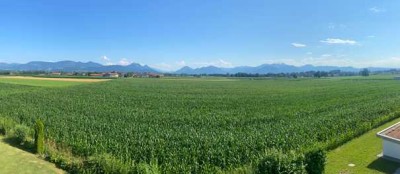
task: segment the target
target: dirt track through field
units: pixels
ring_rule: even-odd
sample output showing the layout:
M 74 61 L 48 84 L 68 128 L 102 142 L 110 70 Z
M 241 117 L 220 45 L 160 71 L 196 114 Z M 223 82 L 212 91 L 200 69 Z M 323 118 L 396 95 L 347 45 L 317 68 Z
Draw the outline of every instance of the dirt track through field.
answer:
M 35 80 L 40 80 L 53 81 L 57 81 L 74 82 L 88 82 L 86 83 L 97 82 L 107 81 L 110 79 L 86 79 L 68 78 L 51 78 L 37 77 L 19 76 L 0 76 L 0 78 L 17 79 Z

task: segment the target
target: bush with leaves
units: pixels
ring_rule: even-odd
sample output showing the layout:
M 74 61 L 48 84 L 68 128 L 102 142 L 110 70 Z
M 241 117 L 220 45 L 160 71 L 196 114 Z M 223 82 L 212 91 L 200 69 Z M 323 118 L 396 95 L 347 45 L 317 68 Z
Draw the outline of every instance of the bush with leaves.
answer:
M 16 124 L 14 121 L 8 118 L 6 118 L 0 117 L 0 134 L 4 135 L 8 134 L 11 130 Z
M 101 155 L 96 155 L 91 157 L 87 160 L 85 164 L 85 168 L 83 172 L 103 174 L 125 174 L 130 173 L 131 169 L 131 164 L 125 163 L 108 154 L 99 154 Z
M 291 151 L 287 153 L 283 153 L 282 151 L 274 149 L 268 151 L 263 159 L 257 165 L 255 173 L 260 174 L 305 174 L 307 173 L 305 167 L 304 160 L 304 156 L 301 154 Z
M 19 143 L 23 143 L 27 141 L 28 141 L 29 135 L 30 135 L 30 131 L 29 127 L 26 127 L 28 126 L 17 124 L 19 125 L 16 125 L 13 129 L 13 135 Z
M 325 151 L 319 148 L 310 151 L 305 154 L 305 156 L 306 170 L 308 174 L 319 174 L 324 173 L 326 159 L 326 155 Z
M 43 154 L 44 150 L 44 125 L 42 121 L 41 120 L 37 120 L 35 126 L 35 135 L 34 140 L 35 138 L 35 144 L 34 142 L 36 153 L 41 154 Z

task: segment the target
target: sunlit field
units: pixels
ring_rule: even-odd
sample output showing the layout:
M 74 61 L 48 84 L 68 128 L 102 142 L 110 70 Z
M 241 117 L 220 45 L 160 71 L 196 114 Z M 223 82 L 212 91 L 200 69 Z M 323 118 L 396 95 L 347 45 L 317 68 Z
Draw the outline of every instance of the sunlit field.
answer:
M 267 79 L 263 80 L 210 78 L 200 79 L 120 79 L 94 83 L 79 83 L 79 85 L 66 85 L 59 81 L 36 81 L 28 79 L 18 79 L 18 83 L 9 84 L 10 79 L 0 79 L 0 116 L 9 118 L 25 124 L 32 125 L 36 119 L 42 119 L 45 124 L 47 138 L 72 149 L 73 154 L 87 157 L 102 154 L 110 155 L 130 167 L 140 164 L 156 167 L 163 173 L 168 172 L 176 173 L 229 171 L 246 166 L 252 166 L 268 156 L 267 151 L 274 149 L 287 153 L 291 151 L 298 154 L 318 146 L 329 150 L 397 116 L 387 114 L 396 110 L 400 101 L 400 82 L 389 78 L 359 77 L 353 78 L 291 79 Z M 56 85 L 51 83 L 61 83 Z

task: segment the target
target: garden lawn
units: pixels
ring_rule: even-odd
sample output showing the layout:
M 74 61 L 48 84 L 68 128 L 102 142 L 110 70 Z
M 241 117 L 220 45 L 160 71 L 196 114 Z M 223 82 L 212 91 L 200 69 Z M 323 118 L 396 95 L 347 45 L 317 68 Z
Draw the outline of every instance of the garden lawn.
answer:
M 3 137 L 0 137 L 0 173 L 25 174 L 52 174 L 57 173 L 55 174 L 65 173 L 65 172 L 55 167 L 55 165 L 39 158 L 35 155 L 9 145 L 9 144 L 5 143 Z
M 328 153 L 327 158 L 326 173 L 329 174 L 353 174 L 363 173 L 367 174 L 382 173 L 394 173 L 396 169 L 400 168 L 400 163 L 389 161 L 376 156 L 382 152 L 382 139 L 376 136 L 376 133 L 400 121 L 399 118 L 374 129 L 363 135 Z M 349 164 L 354 164 L 354 167 L 350 167 Z

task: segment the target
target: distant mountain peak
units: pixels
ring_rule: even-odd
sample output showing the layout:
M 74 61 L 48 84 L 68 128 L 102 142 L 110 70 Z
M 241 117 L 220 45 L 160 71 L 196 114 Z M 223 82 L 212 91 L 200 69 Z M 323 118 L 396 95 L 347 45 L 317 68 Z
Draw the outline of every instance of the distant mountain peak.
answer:
M 180 69 L 188 69 L 192 70 L 194 69 L 188 66 L 185 66 Z

